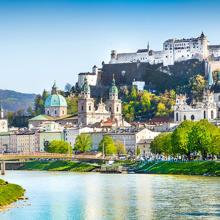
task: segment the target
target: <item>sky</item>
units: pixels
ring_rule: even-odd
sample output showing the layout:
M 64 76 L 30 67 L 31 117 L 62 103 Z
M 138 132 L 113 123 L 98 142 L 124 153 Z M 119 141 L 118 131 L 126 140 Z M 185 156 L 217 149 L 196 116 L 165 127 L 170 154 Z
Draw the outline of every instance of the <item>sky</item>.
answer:
M 110 59 L 110 53 L 113 48 L 120 52 L 131 52 L 141 48 L 146 48 L 149 40 L 151 50 L 161 50 L 163 42 L 168 39 L 173 37 L 178 38 L 197 37 L 203 31 L 208 38 L 211 44 L 220 44 L 220 0 L 214 0 L 113 0 L 52 0 L 0 0 L 0 89 L 8 89 L 17 91 L 31 93 L 41 93 L 43 89 L 49 90 L 55 80 L 58 87 L 63 89 L 66 83 L 75 84 L 77 80 L 78 73 L 91 71 L 93 65 L 101 66 L 102 61 L 108 63 Z

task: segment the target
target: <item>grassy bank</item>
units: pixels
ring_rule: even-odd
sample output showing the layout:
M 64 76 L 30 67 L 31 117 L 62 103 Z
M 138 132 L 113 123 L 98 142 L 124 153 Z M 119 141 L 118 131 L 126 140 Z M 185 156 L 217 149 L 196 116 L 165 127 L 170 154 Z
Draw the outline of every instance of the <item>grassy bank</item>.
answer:
M 36 170 L 55 171 L 64 171 L 81 172 L 89 172 L 97 168 L 97 165 L 95 164 L 83 162 L 68 161 L 64 161 L 62 160 L 60 161 L 36 161 L 26 162 L 23 166 L 18 169 L 23 170 Z
M 140 173 L 161 174 L 171 174 L 192 175 L 203 175 L 216 176 L 220 176 L 220 162 L 212 161 L 194 161 L 190 162 L 151 162 L 144 164 L 138 166 L 140 167 L 136 168 L 135 172 Z
M 16 201 L 21 197 L 23 196 L 25 191 L 21 186 L 14 184 L 7 183 L 6 181 L 0 179 L 0 208 L 1 208 L 10 204 Z

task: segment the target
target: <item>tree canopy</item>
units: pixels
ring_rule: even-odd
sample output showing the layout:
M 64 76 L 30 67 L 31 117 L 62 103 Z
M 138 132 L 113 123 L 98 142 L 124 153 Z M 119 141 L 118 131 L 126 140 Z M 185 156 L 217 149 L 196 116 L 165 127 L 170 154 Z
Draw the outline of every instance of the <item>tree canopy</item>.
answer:
M 90 135 L 88 134 L 83 134 L 83 133 L 79 135 L 76 138 L 75 144 L 74 146 L 74 150 L 82 152 L 84 152 L 88 151 L 92 149 L 92 140 Z
M 69 143 L 62 140 L 54 140 L 50 142 L 48 146 L 45 146 L 45 151 L 51 153 L 59 153 L 63 154 L 72 153 L 72 148 L 70 144 Z

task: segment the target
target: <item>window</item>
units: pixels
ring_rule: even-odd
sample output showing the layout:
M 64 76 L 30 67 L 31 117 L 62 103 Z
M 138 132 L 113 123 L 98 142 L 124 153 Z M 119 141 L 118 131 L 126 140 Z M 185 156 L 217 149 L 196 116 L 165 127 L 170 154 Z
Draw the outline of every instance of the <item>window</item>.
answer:
M 184 115 L 184 120 L 186 120 L 186 115 Z
M 215 118 L 214 117 L 214 113 L 215 112 L 211 111 L 211 119 Z
M 196 118 L 195 117 L 194 115 L 191 115 L 191 119 L 192 121 Z
M 178 113 L 176 113 L 176 121 L 178 121 Z
M 55 109 L 55 114 L 56 116 L 57 112 Z
M 220 96 L 219 94 L 218 101 L 220 101 Z
M 116 110 L 118 113 L 119 109 L 118 106 Z
M 50 113 L 49 109 L 47 112 L 48 116 Z
M 83 111 L 83 106 L 81 106 L 81 110 Z
M 206 112 L 204 110 L 204 119 L 206 119 Z
M 91 106 L 89 106 L 89 111 L 91 111 Z

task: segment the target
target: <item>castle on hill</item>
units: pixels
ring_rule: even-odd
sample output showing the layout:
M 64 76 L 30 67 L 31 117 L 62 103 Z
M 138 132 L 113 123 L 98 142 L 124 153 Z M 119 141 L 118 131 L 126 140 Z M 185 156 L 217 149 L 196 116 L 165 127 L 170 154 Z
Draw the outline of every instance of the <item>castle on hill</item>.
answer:
M 220 45 L 210 45 L 206 36 L 202 33 L 199 37 L 186 39 L 185 38 L 181 39 L 170 39 L 166 40 L 163 44 L 163 50 L 159 51 L 155 51 L 150 49 L 149 42 L 146 49 L 140 49 L 135 52 L 127 53 L 119 53 L 118 54 L 116 50 L 112 50 L 111 55 L 110 64 L 125 63 L 130 63 L 143 62 L 151 64 L 162 64 L 165 66 L 172 65 L 176 62 L 179 62 L 191 59 L 195 59 L 202 60 L 210 58 L 215 59 L 220 59 Z

